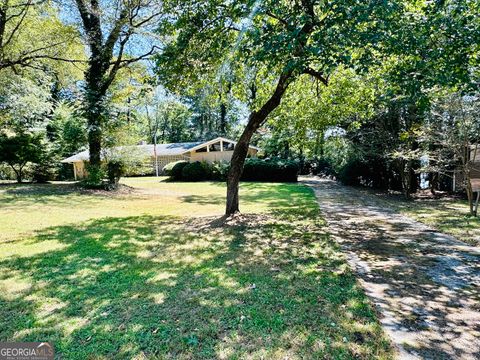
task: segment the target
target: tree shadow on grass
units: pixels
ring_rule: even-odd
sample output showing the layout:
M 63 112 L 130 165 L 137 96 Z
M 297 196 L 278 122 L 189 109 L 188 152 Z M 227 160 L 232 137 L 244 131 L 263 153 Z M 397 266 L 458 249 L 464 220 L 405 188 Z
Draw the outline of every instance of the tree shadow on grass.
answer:
M 476 217 L 470 216 L 467 201 L 455 196 L 444 198 L 444 197 L 432 199 L 428 198 L 418 198 L 413 201 L 407 201 L 401 197 L 397 197 L 389 194 L 375 194 L 377 199 L 383 202 L 385 206 L 392 207 L 397 210 L 414 217 L 419 221 L 435 227 L 439 230 L 450 234 L 465 242 L 475 245 L 480 244 L 480 218 Z
M 354 277 L 347 269 L 334 244 L 314 221 L 308 224 L 308 237 L 306 225 L 263 215 L 252 216 L 222 227 L 211 225 L 211 219 L 186 219 L 146 216 L 101 219 L 74 226 L 62 226 L 46 229 L 30 240 L 32 245 L 54 240 L 60 243 L 62 247 L 30 256 L 27 251 L 20 257 L 8 257 L 0 262 L 0 339 L 14 341 L 51 341 L 64 359 L 153 357 L 178 359 L 243 358 L 372 358 L 389 355 L 388 345 L 362 292 L 357 286 Z
M 299 186 L 298 184 L 282 183 L 257 183 L 248 182 L 241 183 L 240 192 L 240 206 L 247 204 L 253 204 L 257 203 L 266 204 L 268 208 L 283 211 L 290 208 L 294 205 L 293 211 L 298 214 L 298 208 L 305 209 L 317 209 L 316 204 L 312 202 L 312 190 L 305 186 Z M 225 202 L 225 195 L 194 195 L 181 196 L 181 200 L 188 203 L 193 203 L 201 205 L 217 205 Z
M 434 231 L 386 207 L 373 196 L 348 187 L 341 187 L 332 182 L 315 183 L 318 196 L 327 218 L 331 234 L 349 255 L 350 263 L 361 279 L 367 293 L 382 312 L 381 321 L 397 344 L 401 345 L 410 356 L 428 359 L 478 359 L 480 355 L 480 254 L 477 248 L 465 245 L 449 236 Z
M 75 183 L 58 183 L 50 184 L 24 183 L 22 184 L 10 184 L 0 186 L 0 207 L 5 210 L 8 209 L 19 209 L 26 206 L 33 205 L 70 205 L 74 202 L 78 205 L 86 204 L 94 202 L 99 199 L 107 197 L 106 193 L 95 193 L 96 198 L 90 196 L 93 192 L 86 190 Z

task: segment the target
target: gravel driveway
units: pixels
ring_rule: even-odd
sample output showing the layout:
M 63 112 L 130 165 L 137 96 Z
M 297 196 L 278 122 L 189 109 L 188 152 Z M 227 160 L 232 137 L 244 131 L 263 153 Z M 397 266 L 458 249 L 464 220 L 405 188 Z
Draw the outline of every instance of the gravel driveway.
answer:
M 329 180 L 307 178 L 301 181 L 314 189 L 322 211 L 329 225 L 329 231 L 343 248 L 351 267 L 356 271 L 363 287 L 380 313 L 380 321 L 398 349 L 399 359 L 480 359 L 480 248 L 467 245 L 450 236 L 437 232 L 418 222 L 397 213 L 381 204 L 374 194 L 343 186 Z

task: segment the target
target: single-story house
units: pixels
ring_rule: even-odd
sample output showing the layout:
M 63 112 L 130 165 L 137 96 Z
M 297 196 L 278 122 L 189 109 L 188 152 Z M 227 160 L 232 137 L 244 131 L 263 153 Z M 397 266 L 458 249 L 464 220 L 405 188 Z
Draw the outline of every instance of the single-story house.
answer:
M 144 144 L 129 146 L 124 146 L 106 149 L 102 153 L 102 159 L 105 159 L 115 154 L 135 154 L 144 158 L 152 167 L 152 173 L 156 173 L 155 168 L 156 165 L 160 174 L 164 166 L 169 163 L 181 160 L 185 160 L 190 162 L 205 161 L 210 163 L 224 161 L 230 161 L 236 142 L 226 138 L 218 137 L 209 141 L 160 144 L 155 145 L 151 144 Z M 63 163 L 69 163 L 73 164 L 74 173 L 75 179 L 80 179 L 86 176 L 85 162 L 89 162 L 89 151 L 85 150 L 67 158 L 61 161 Z M 260 148 L 250 145 L 247 156 L 255 157 Z

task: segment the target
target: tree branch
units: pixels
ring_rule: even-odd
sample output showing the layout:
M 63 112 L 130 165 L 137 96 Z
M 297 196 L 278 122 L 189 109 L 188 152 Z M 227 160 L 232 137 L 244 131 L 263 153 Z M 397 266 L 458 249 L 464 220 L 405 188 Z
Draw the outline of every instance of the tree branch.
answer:
M 134 28 L 138 28 L 144 25 L 162 14 L 162 12 L 157 12 L 155 13 L 154 13 L 150 16 L 147 17 L 136 23 L 133 23 L 132 21 L 132 25 Z
M 328 77 L 326 77 L 320 72 L 309 67 L 308 67 L 303 70 L 304 75 L 305 74 L 306 74 L 310 75 L 319 80 L 325 85 L 328 86 Z
M 87 33 L 90 31 L 91 25 L 90 19 L 89 12 L 85 3 L 84 0 L 75 0 L 83 23 L 86 31 Z
M 21 13 L 21 17 L 17 24 L 15 25 L 6 41 L 1 45 L 4 47 L 6 47 L 11 41 L 25 19 L 26 16 L 31 5 L 31 0 L 29 0 L 25 5 L 19 14 L 19 17 Z
M 106 40 L 103 54 L 106 58 L 110 59 L 113 55 L 113 51 L 114 47 L 120 36 L 122 28 L 128 23 L 128 12 L 129 10 L 126 6 L 121 12 L 119 17 L 116 21 Z M 127 37 L 131 36 L 128 33 Z
M 287 27 L 287 28 L 291 28 L 291 25 L 285 20 L 276 15 L 269 11 L 266 11 L 265 14 L 275 19 Z
M 148 58 L 152 55 L 153 55 L 156 49 L 160 49 L 156 46 L 152 46 L 152 47 L 149 52 L 146 53 L 137 57 L 126 59 L 121 59 L 117 61 L 110 62 L 110 65 L 114 65 L 118 62 L 121 68 L 122 67 L 126 66 L 132 63 L 147 59 Z

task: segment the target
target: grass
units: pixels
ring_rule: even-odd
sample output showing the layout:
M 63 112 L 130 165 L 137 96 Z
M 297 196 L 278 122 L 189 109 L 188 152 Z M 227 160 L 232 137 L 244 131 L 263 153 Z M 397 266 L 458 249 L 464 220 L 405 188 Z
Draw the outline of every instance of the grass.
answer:
M 440 231 L 454 236 L 458 239 L 467 243 L 476 245 L 480 244 L 480 217 L 473 217 L 469 215 L 469 209 L 467 201 L 448 197 L 436 199 L 426 199 L 420 198 L 413 201 L 406 201 L 402 199 L 392 198 L 388 198 L 388 204 L 401 213 L 423 223 L 424 223 Z
M 71 184 L 59 183 L 48 185 L 5 185 L 0 188 L 0 228 L 4 229 L 0 243 L 0 340 L 17 341 L 51 341 L 63 359 L 320 359 L 392 358 L 392 351 L 377 321 L 376 316 L 337 247 L 329 238 L 311 190 L 301 185 L 243 183 L 241 189 L 242 215 L 219 227 L 216 220 L 223 209 L 224 185 L 217 183 L 166 183 L 154 178 L 125 179 L 131 190 L 120 194 L 84 193 Z
M 164 215 L 197 217 L 202 216 L 221 216 L 224 211 L 224 197 L 226 190 L 224 184 L 216 182 L 205 182 L 200 185 L 193 183 L 173 183 L 151 177 L 147 178 L 127 178 L 123 180 L 124 184 L 134 189 L 130 192 L 124 192 L 114 195 L 107 192 L 86 193 L 71 183 L 44 184 L 0 185 L 0 207 L 1 211 L 0 222 L 0 240 L 11 240 L 20 236 L 27 236 L 36 230 L 51 226 L 61 225 L 70 223 L 75 224 L 83 221 L 105 217 L 121 217 L 135 215 Z M 291 189 L 297 185 L 289 184 L 265 184 L 243 183 L 240 192 L 242 199 L 242 211 L 249 213 L 265 212 L 271 208 L 288 206 Z

